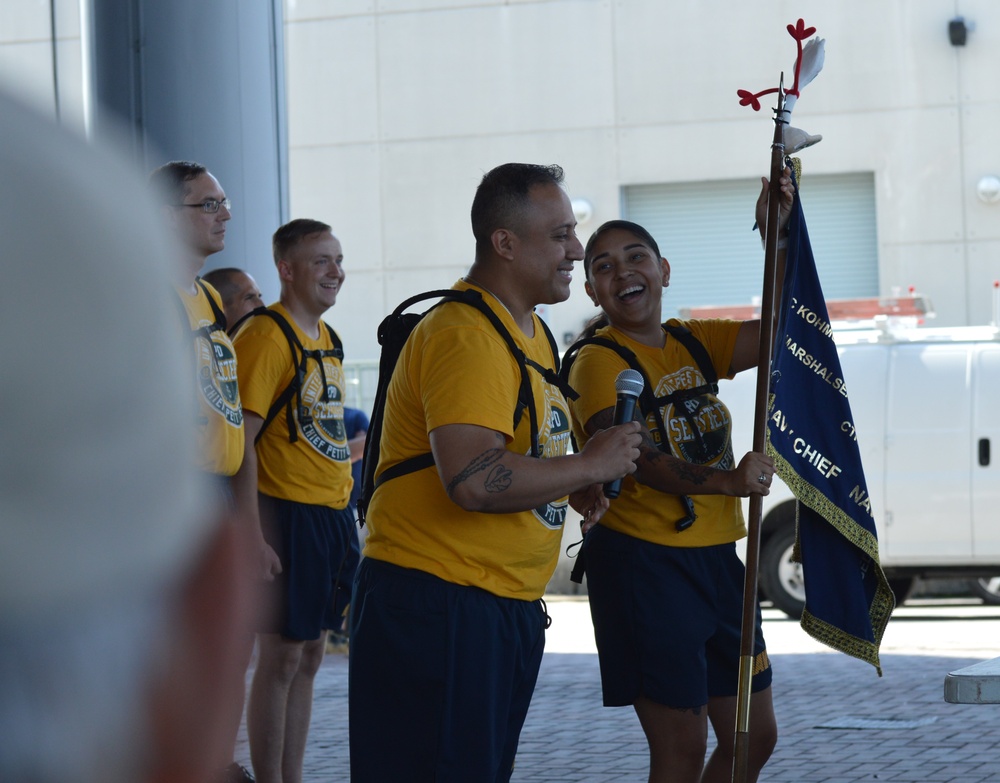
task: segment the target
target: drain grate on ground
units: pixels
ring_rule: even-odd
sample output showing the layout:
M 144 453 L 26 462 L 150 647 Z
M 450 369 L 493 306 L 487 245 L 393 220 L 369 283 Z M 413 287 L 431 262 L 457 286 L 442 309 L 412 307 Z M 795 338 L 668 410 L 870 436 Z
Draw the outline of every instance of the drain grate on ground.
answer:
M 826 729 L 868 730 L 877 729 L 916 729 L 936 722 L 936 717 L 927 717 L 911 719 L 887 718 L 876 719 L 872 718 L 844 717 L 834 719 L 813 728 Z

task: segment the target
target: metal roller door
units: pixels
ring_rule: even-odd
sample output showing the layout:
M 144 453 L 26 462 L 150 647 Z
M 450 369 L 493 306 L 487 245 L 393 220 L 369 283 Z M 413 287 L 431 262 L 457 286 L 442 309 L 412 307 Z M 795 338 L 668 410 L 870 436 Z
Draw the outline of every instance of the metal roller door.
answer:
M 763 256 L 758 233 L 752 230 L 754 207 L 760 186 L 758 179 L 629 186 L 623 187 L 623 216 L 646 227 L 656 239 L 672 270 L 670 287 L 664 295 L 663 318 L 676 316 L 681 307 L 744 304 L 761 295 Z M 803 176 L 802 190 L 803 206 L 824 294 L 829 299 L 878 296 L 879 292 L 876 223 L 873 173 Z

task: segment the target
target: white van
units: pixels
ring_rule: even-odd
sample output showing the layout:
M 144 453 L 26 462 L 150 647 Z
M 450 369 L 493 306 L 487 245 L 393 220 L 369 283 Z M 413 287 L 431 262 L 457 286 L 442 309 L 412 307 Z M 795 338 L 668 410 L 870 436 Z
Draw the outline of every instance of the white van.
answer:
M 992 443 L 1000 443 L 1000 331 L 994 327 L 961 327 L 942 329 L 892 325 L 888 318 L 872 321 L 873 328 L 835 331 L 879 540 L 881 564 L 900 602 L 904 599 L 916 577 L 967 577 L 987 602 L 1000 603 L 1000 454 L 992 454 Z M 759 578 L 763 596 L 794 618 L 801 614 L 805 593 L 801 568 L 790 559 L 795 532 L 795 502 L 788 487 L 776 477 L 770 493 L 763 501 Z M 733 441 L 737 459 L 751 448 L 755 401 L 755 372 L 749 371 L 731 381 L 721 381 L 719 394 L 734 418 Z

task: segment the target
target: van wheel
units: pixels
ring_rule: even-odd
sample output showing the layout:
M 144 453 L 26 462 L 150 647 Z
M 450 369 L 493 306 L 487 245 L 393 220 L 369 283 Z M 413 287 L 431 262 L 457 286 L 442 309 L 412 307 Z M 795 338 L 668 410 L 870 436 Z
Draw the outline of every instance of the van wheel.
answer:
M 792 562 L 791 557 L 795 539 L 795 525 L 785 525 L 774 531 L 762 547 L 759 566 L 759 577 L 762 589 L 771 602 L 793 619 L 800 619 L 805 603 L 805 590 L 801 564 Z
M 1000 604 L 1000 576 L 974 579 L 970 581 L 970 587 L 973 594 L 981 598 L 987 605 L 996 605 Z
M 896 607 L 902 606 L 909 597 L 913 589 L 915 583 L 915 579 L 911 577 L 894 577 L 892 578 L 887 578 L 888 586 L 892 590 L 895 600 Z

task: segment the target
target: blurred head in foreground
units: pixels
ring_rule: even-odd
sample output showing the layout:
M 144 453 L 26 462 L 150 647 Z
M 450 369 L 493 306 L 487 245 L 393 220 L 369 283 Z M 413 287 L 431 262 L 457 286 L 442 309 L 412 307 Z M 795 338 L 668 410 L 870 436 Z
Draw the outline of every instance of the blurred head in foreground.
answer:
M 0 94 L 0 247 L 5 279 L 0 291 L 0 391 L 5 421 L 0 442 L 0 781 L 204 781 L 204 766 L 219 742 L 217 714 L 225 702 L 221 675 L 233 664 L 231 639 L 245 622 L 246 600 L 233 530 L 207 502 L 193 465 L 192 386 L 172 284 L 180 256 L 166 235 L 142 178 L 108 154 L 63 131 Z

